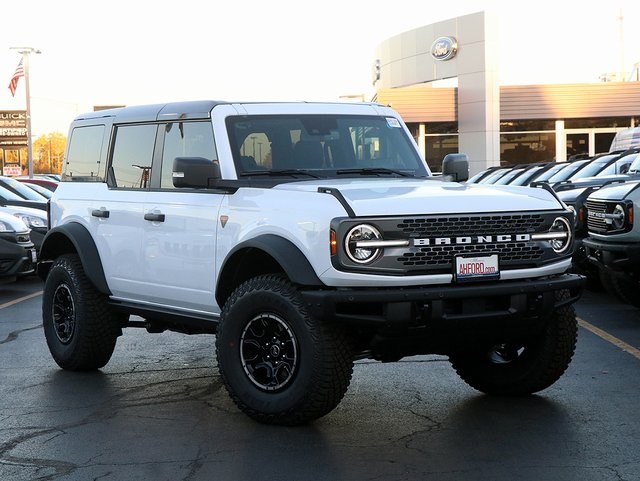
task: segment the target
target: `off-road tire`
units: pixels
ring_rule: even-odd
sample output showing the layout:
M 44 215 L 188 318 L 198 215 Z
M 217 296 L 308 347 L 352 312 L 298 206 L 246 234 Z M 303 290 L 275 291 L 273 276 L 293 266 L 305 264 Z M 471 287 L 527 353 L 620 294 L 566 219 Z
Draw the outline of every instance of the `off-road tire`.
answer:
M 600 282 L 607 293 L 615 297 L 618 297 L 618 293 L 616 287 L 614 283 L 614 276 L 608 272 L 606 268 L 598 267 L 598 275 Z
M 623 276 L 610 275 L 610 282 L 615 295 L 623 302 L 635 307 L 640 308 L 640 282 L 631 276 Z
M 450 362 L 457 373 L 468 385 L 486 394 L 508 396 L 520 396 L 527 395 L 543 390 L 556 382 L 568 367 L 574 354 L 577 340 L 577 322 L 575 312 L 572 306 L 566 305 L 556 309 L 548 319 L 544 328 L 539 333 L 523 342 L 497 345 L 467 353 L 461 353 L 450 356 Z M 569 295 L 564 292 L 556 297 L 565 298 Z
M 110 360 L 118 337 L 122 333 L 119 318 L 109 307 L 106 296 L 98 291 L 88 279 L 78 256 L 74 254 L 59 256 L 54 262 L 45 281 L 43 295 L 42 312 L 45 337 L 52 357 L 61 368 L 74 371 L 89 371 L 101 368 Z
M 223 308 L 216 338 L 217 363 L 224 385 L 236 405 L 251 418 L 265 424 L 294 425 L 306 424 L 327 414 L 339 404 L 348 388 L 353 370 L 353 353 L 348 337 L 338 326 L 321 323 L 307 313 L 298 291 L 288 280 L 276 275 L 265 275 L 249 279 L 234 290 Z

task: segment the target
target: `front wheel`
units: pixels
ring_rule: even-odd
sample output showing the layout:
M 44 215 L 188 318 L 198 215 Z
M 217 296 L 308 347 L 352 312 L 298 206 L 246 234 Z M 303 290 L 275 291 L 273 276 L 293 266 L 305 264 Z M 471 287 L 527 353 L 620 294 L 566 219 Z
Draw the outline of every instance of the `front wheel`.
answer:
M 558 380 L 568 367 L 575 351 L 577 340 L 577 322 L 575 312 L 572 306 L 562 306 L 553 312 L 542 331 L 528 339 L 515 342 L 510 340 L 470 352 L 451 355 L 450 362 L 460 377 L 470 386 L 484 393 L 496 395 L 509 395 L 513 396 L 533 394 L 550 386 Z
M 121 327 L 116 314 L 112 312 L 107 302 L 106 296 L 97 291 L 86 276 L 79 257 L 75 255 L 62 255 L 55 260 L 49 272 L 44 285 L 42 311 L 44 332 L 51 355 L 59 366 L 66 370 L 83 371 L 99 369 L 108 362 L 114 350 L 117 338 L 121 333 Z
M 623 302 L 637 308 L 640 308 L 640 297 L 638 294 L 640 291 L 640 283 L 635 276 L 630 275 L 624 276 L 617 276 L 609 273 L 611 285 L 616 296 Z
M 234 291 L 223 308 L 216 338 L 217 362 L 223 382 L 232 399 L 243 412 L 257 421 L 268 424 L 297 425 L 309 422 L 327 414 L 339 404 L 349 385 L 353 368 L 353 354 L 346 334 L 336 326 L 321 323 L 306 313 L 302 300 L 294 286 L 287 280 L 279 276 L 265 275 L 248 280 Z

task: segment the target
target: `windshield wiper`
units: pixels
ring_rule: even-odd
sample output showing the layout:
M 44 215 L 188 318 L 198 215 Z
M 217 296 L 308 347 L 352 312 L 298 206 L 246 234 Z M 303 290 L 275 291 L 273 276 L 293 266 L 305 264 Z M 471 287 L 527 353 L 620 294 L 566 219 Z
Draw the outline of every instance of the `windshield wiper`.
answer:
M 315 174 L 308 171 L 303 170 L 291 169 L 282 169 L 280 170 L 251 170 L 242 172 L 238 175 L 243 176 L 293 176 L 300 175 L 307 176 L 315 178 L 321 178 L 321 176 Z
M 351 174 L 368 175 L 372 174 L 377 175 L 383 174 L 392 175 L 397 175 L 405 177 L 415 177 L 416 175 L 412 173 L 403 172 L 398 170 L 391 169 L 385 168 L 362 168 L 358 169 L 340 169 L 336 171 L 337 175 L 345 175 Z

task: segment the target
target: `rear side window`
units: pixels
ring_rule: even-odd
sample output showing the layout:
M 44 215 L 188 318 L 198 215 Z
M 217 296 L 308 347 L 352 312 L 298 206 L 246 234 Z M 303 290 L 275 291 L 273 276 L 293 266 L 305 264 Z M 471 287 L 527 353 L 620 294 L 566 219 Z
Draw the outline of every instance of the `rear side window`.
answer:
M 115 131 L 110 172 L 109 184 L 114 187 L 141 189 L 147 189 L 149 185 L 156 134 L 158 126 L 154 124 L 141 124 L 139 125 L 130 125 L 118 126 Z
M 102 151 L 105 128 L 105 125 L 92 125 L 94 126 L 79 127 L 73 128 L 69 141 L 69 147 L 67 153 L 67 157 L 63 167 L 62 178 L 63 181 L 104 181 L 104 166 L 99 165 Z

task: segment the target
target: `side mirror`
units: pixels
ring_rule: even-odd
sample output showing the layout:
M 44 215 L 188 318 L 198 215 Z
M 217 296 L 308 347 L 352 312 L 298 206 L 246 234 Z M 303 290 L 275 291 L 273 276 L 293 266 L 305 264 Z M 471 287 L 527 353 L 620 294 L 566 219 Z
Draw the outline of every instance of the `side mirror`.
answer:
M 468 155 L 461 153 L 446 154 L 442 163 L 442 170 L 443 176 L 449 176 L 454 182 L 460 182 L 468 180 L 469 176 L 469 168 Z
M 202 157 L 176 157 L 173 162 L 172 177 L 174 187 L 179 188 L 206 188 L 210 187 L 212 182 L 221 178 L 219 163 Z

